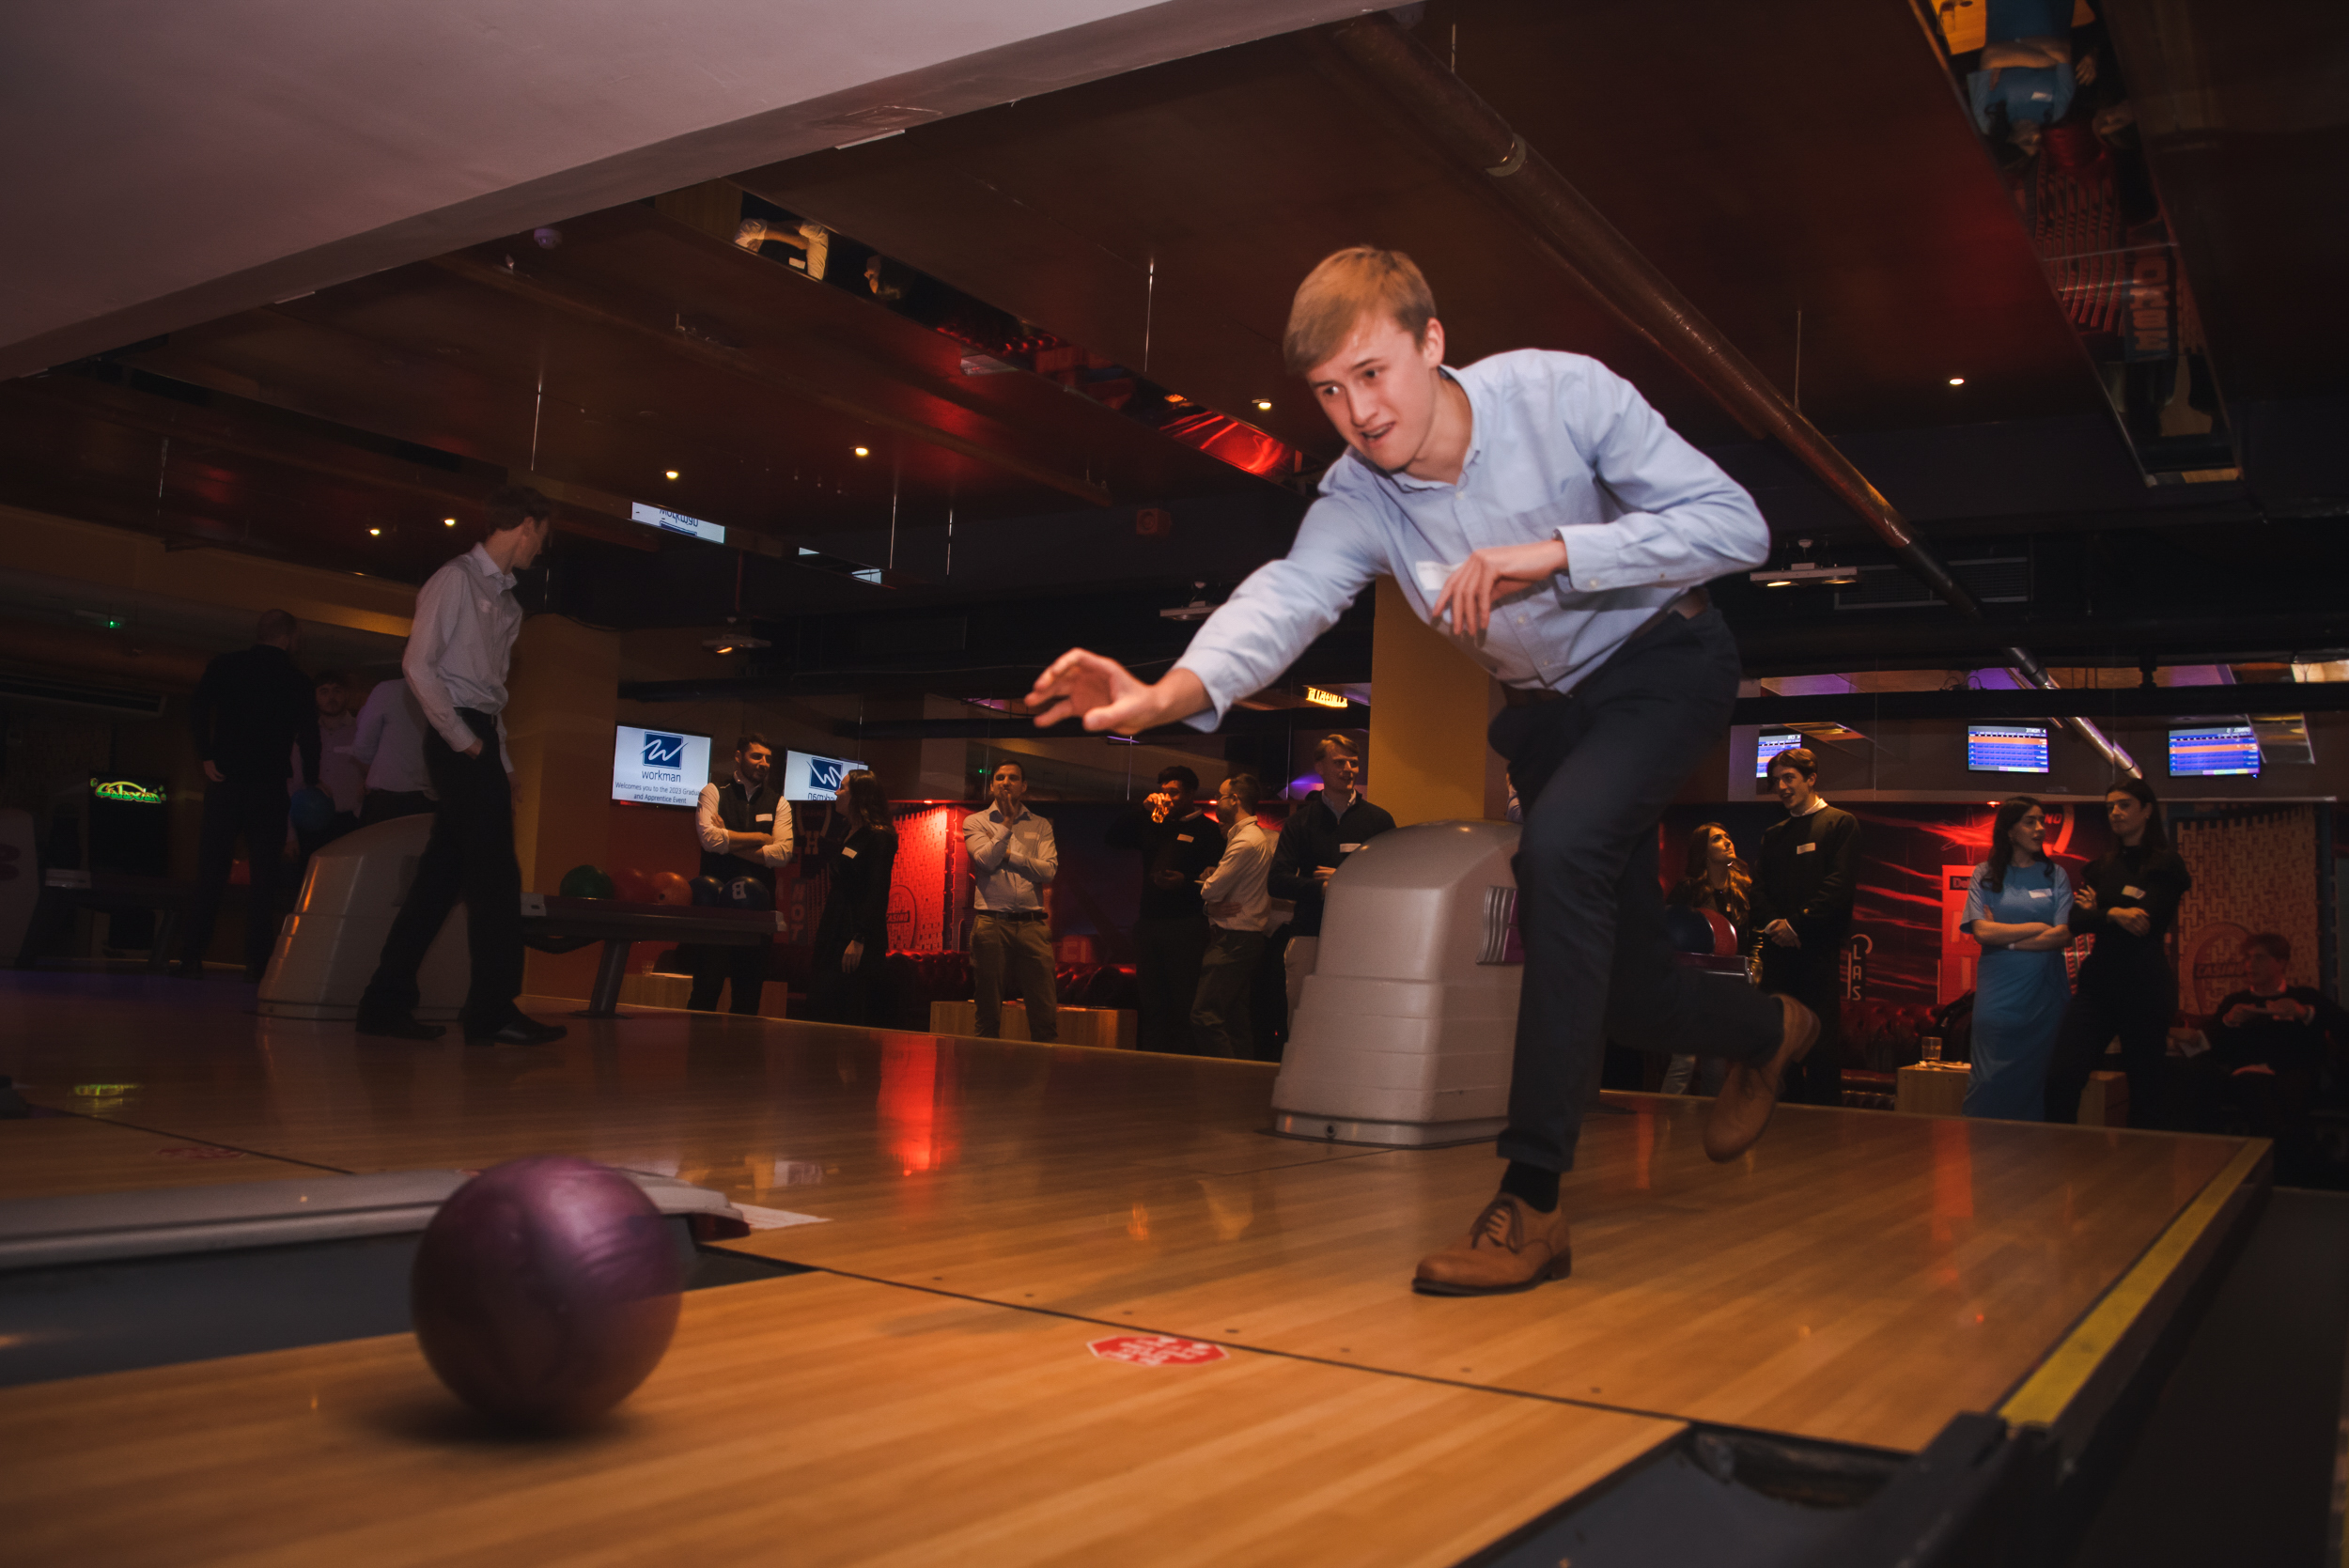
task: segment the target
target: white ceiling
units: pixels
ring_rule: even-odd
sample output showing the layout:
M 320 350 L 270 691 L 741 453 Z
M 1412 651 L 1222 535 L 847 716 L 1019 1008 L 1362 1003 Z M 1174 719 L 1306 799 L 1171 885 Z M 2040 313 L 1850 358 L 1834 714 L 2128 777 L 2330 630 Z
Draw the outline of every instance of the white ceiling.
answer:
M 397 5 L 309 0 L 56 0 L 8 8 L 0 31 L 0 376 L 11 376 L 499 236 L 875 133 L 1377 8 L 1343 0 L 406 0 Z

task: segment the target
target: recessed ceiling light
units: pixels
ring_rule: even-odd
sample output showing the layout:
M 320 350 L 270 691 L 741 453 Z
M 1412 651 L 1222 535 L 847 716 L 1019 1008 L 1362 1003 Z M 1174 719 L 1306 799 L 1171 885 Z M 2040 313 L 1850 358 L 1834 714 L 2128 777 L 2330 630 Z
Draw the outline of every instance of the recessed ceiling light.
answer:
M 1261 411 L 1269 411 L 1273 404 L 1268 399 L 1254 399 L 1254 406 Z
M 381 527 L 370 527 L 367 531 L 370 536 L 380 536 L 381 532 Z
M 680 477 L 679 471 L 672 470 L 665 471 L 665 478 L 671 481 L 676 481 Z
M 1183 395 L 1176 393 L 1169 393 L 1165 395 L 1165 401 L 1172 403 L 1178 403 L 1184 401 Z
M 444 526 L 453 527 L 457 525 L 457 520 L 452 517 L 443 519 Z
M 853 448 L 853 455 L 861 458 L 869 456 L 869 449 L 862 444 Z
M 1965 385 L 1966 378 L 1959 376 L 1950 377 L 1948 384 L 1954 387 Z

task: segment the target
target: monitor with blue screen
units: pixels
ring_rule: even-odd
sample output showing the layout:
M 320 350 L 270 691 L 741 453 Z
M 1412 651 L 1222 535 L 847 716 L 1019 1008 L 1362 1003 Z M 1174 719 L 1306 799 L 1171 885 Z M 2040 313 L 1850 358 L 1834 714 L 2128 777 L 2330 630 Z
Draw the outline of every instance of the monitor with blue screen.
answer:
M 2043 724 L 2012 723 L 1968 725 L 1968 767 L 1969 770 L 2009 773 L 2049 773 L 2048 729 Z
M 1804 738 L 1799 733 L 1764 731 L 1758 738 L 1755 772 L 1756 780 L 1767 779 L 1771 760 L 1782 752 L 1803 746 Z
M 2262 754 L 2255 731 L 2248 722 L 2208 723 L 2172 728 L 2169 733 L 2169 772 L 2173 777 L 2231 775 L 2258 777 Z

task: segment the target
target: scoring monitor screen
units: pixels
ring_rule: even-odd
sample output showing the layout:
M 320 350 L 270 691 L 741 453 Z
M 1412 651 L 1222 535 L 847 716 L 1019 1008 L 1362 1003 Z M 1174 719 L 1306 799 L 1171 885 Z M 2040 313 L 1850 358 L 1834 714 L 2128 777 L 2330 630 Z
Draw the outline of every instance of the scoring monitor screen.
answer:
M 2169 733 L 2169 769 L 2171 776 L 2259 775 L 2261 753 L 2256 733 L 2249 723 L 2219 723 L 2173 728 Z
M 795 802 L 818 802 L 834 800 L 838 796 L 848 773 L 865 768 L 866 765 L 862 761 L 826 757 L 793 752 L 786 752 L 781 784 L 783 800 Z
M 1968 766 L 1969 770 L 2012 773 L 2048 773 L 2049 769 L 2048 731 L 2043 724 L 1973 724 L 1968 729 Z
M 1765 731 L 1758 738 L 1755 770 L 1757 780 L 1767 779 L 1771 760 L 1782 752 L 1802 746 L 1805 738 L 1799 734 Z
M 692 807 L 696 805 L 702 786 L 710 780 L 710 737 L 633 726 L 616 727 L 613 784 L 613 800 L 647 804 Z

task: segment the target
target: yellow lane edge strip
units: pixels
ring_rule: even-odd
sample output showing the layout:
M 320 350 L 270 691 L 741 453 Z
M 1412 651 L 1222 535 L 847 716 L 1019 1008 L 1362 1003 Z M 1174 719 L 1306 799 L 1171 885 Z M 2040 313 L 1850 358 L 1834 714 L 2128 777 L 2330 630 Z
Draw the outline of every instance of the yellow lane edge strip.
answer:
M 2253 1138 L 2222 1168 L 2133 1266 L 1997 1412 L 2009 1422 L 2052 1425 L 2218 1217 L 2223 1208 L 2268 1152 L 2269 1141 Z

